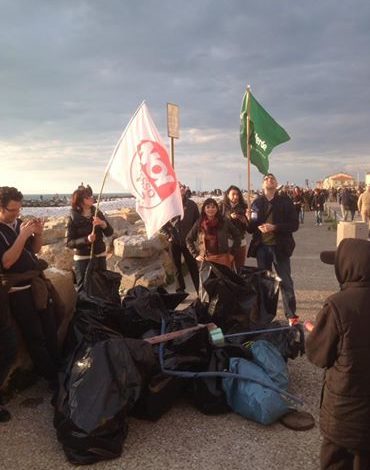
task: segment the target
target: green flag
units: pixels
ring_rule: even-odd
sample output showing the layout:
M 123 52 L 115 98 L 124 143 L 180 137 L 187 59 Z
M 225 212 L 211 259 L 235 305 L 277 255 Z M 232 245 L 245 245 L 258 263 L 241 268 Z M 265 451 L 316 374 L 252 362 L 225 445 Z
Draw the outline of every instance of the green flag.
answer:
M 267 174 L 269 170 L 269 155 L 274 147 L 291 139 L 286 131 L 267 113 L 250 92 L 246 92 L 243 98 L 240 117 L 241 121 L 240 130 L 240 138 L 242 151 L 245 157 L 247 157 L 247 102 L 249 96 L 250 102 L 250 131 L 251 161 L 258 169 L 263 174 Z

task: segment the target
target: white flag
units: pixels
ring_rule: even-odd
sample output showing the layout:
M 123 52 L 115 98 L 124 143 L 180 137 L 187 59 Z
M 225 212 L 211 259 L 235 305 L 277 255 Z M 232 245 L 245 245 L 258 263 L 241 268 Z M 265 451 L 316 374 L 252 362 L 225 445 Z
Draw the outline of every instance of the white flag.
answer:
M 136 199 L 136 210 L 145 224 L 148 238 L 152 237 L 163 225 L 175 216 L 183 217 L 183 208 L 181 195 L 176 175 L 170 163 L 168 153 L 151 117 L 144 101 L 138 109 L 120 138 L 109 164 L 109 172 L 112 178 L 130 191 Z

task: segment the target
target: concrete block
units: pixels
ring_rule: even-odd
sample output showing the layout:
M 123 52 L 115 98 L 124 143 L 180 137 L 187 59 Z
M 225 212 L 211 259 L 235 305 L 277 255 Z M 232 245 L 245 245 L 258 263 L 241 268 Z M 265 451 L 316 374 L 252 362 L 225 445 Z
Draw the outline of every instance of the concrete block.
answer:
M 354 221 L 356 222 L 347 222 L 341 221 L 343 222 L 339 222 L 337 229 L 337 247 L 342 239 L 347 238 L 368 239 L 368 225 L 364 222 Z

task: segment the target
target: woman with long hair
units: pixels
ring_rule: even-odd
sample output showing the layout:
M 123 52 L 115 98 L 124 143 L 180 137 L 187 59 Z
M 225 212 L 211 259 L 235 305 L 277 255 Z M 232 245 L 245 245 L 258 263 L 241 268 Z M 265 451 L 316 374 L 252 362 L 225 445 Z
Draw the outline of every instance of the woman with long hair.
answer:
M 232 185 L 224 192 L 224 198 L 220 206 L 220 211 L 222 215 L 230 221 L 239 232 L 241 237 L 241 246 L 235 251 L 234 260 L 236 270 L 239 271 L 241 267 L 245 264 L 247 242 L 246 241 L 247 220 L 245 214 L 247 207 L 240 189 L 236 185 Z
M 96 212 L 94 205 L 94 198 L 90 187 L 85 187 L 81 186 L 72 193 L 71 204 L 72 207 L 67 227 L 67 247 L 74 250 L 74 265 L 76 278 L 77 290 L 81 291 L 83 287 L 84 276 L 90 259 L 91 246 L 93 245 L 93 254 L 97 261 L 98 267 L 102 269 L 106 269 L 106 249 L 103 236 L 112 236 L 113 230 L 101 211 Z
M 203 204 L 201 210 L 200 218 L 195 223 L 186 238 L 186 242 L 188 249 L 197 261 L 209 261 L 225 265 L 231 269 L 234 264 L 234 255 L 240 247 L 241 239 L 240 233 L 230 221 L 222 216 L 217 201 L 212 198 L 207 198 Z M 232 247 L 229 246 L 229 240 L 232 240 Z

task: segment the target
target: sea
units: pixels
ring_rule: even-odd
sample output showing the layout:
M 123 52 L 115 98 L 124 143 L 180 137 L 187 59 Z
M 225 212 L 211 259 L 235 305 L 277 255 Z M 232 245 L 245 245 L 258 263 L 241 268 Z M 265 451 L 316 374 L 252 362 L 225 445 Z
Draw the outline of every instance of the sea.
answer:
M 59 194 L 60 193 L 46 194 L 40 193 L 38 194 L 23 194 L 24 199 L 29 200 L 38 201 L 42 200 L 65 199 L 69 200 L 71 196 L 71 193 L 65 194 L 67 193 Z M 102 197 L 106 199 L 109 198 L 129 198 L 133 196 L 129 193 L 104 193 Z
M 24 201 L 49 201 L 57 199 L 66 201 L 66 205 L 33 207 L 22 207 L 22 215 L 27 216 L 32 216 L 40 218 L 57 217 L 65 216 L 69 214 L 71 208 L 70 203 L 70 194 L 24 194 Z M 105 193 L 102 197 L 99 207 L 103 212 L 112 212 L 124 208 L 135 208 L 135 199 L 130 193 Z

